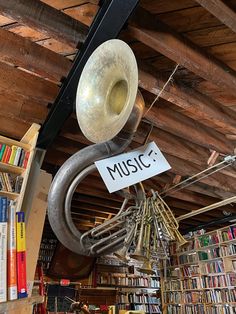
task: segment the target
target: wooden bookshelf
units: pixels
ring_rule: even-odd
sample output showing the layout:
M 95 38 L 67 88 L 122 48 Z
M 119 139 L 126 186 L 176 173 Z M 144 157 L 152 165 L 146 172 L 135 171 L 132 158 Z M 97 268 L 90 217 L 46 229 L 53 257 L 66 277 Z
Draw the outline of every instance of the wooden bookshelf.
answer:
M 161 299 L 158 295 L 160 288 L 160 276 L 152 276 L 144 275 L 140 274 L 135 271 L 134 267 L 129 267 L 125 265 L 101 265 L 97 264 L 95 270 L 95 282 L 97 287 L 110 288 L 116 289 L 117 293 L 116 304 L 119 310 L 141 310 L 147 313 L 161 313 Z
M 2 190 L 0 192 L 0 196 L 6 196 L 10 199 L 17 199 L 17 206 L 16 211 L 20 211 L 21 209 L 29 174 L 35 151 L 35 148 L 38 136 L 38 132 L 41 127 L 37 124 L 33 124 L 20 141 L 17 141 L 0 135 L 0 143 L 5 144 L 11 147 L 14 145 L 15 146 L 22 148 L 25 152 L 29 152 L 29 156 L 26 168 L 13 165 L 8 163 L 0 162 L 0 172 L 8 173 L 13 174 L 19 175 L 23 177 L 23 181 L 21 187 L 20 193 L 14 193 Z
M 40 201 L 40 215 L 37 207 L 38 201 L 38 193 L 41 199 L 44 195 L 46 200 L 47 196 L 46 192 L 48 191 L 51 181 L 51 176 L 42 171 L 38 171 L 38 177 L 34 178 L 37 183 L 36 189 L 32 190 L 30 196 L 27 190 L 28 186 L 35 187 L 32 183 L 28 184 L 30 173 L 32 166 L 38 134 L 40 127 L 37 123 L 32 125 L 20 141 L 17 141 L 0 135 L 0 143 L 8 145 L 11 149 L 13 145 L 23 149 L 25 153 L 28 152 L 28 159 L 27 164 L 21 167 L 4 162 L 0 162 L 0 172 L 2 173 L 13 174 L 17 176 L 21 176 L 22 180 L 19 193 L 12 192 L 2 189 L 0 191 L 0 195 L 16 201 L 16 212 L 23 211 L 27 214 L 26 227 L 26 248 L 27 254 L 26 258 L 27 276 L 27 280 L 29 291 L 28 297 L 20 299 L 0 303 L 0 312 L 16 314 L 21 313 L 32 313 L 32 309 L 34 304 L 43 302 L 43 297 L 39 295 L 31 296 L 31 288 L 33 285 L 33 280 L 35 271 L 38 252 L 44 221 L 43 210 L 46 214 L 46 201 Z M 28 199 L 29 209 L 22 205 Z M 31 210 L 32 202 L 33 201 L 34 211 Z M 35 224 L 37 221 L 37 228 L 32 228 Z M 34 224 L 30 226 L 33 218 L 34 220 Z M 43 184 L 41 181 L 41 175 L 43 180 Z M 33 260 L 33 255 L 36 255 Z
M 202 235 L 195 236 L 188 241 L 188 245 L 181 251 L 176 250 L 176 244 L 174 243 L 170 250 L 174 257 L 169 260 L 172 262 L 167 268 L 167 280 L 162 279 L 162 301 L 164 314 L 189 314 L 187 313 L 211 314 L 236 313 L 236 224 L 231 225 Z M 178 262 L 173 264 L 173 261 Z

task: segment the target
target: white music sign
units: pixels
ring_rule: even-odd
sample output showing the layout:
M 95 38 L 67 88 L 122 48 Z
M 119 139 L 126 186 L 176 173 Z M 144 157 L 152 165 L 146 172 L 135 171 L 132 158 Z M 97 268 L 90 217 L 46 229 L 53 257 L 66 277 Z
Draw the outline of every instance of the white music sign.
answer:
M 150 143 L 130 152 L 121 154 L 116 156 L 94 162 L 109 192 L 111 193 L 132 185 L 147 179 L 170 169 L 171 167 L 155 143 L 154 141 Z

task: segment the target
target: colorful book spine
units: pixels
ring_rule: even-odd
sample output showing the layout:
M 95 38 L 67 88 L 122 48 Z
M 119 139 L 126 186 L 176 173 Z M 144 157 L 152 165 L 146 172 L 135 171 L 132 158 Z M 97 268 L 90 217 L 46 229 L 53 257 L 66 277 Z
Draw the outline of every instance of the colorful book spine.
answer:
M 9 300 L 13 300 L 17 299 L 17 274 L 16 253 L 16 205 L 14 201 L 11 201 L 9 206 L 8 215 L 8 245 L 7 268 L 8 298 Z
M 6 302 L 7 300 L 7 215 L 8 199 L 5 197 L 0 197 L 0 302 Z
M 18 298 L 22 298 L 27 297 L 27 290 L 26 271 L 26 247 L 25 238 L 26 240 L 25 233 L 25 221 L 24 212 L 17 212 L 16 215 L 16 219 L 17 243 L 17 282 Z
M 22 149 L 21 147 L 17 147 L 17 148 L 13 164 L 16 166 L 18 166 L 19 162 Z
M 2 144 L 1 150 L 0 153 L 0 160 L 2 163 L 3 156 L 6 148 L 6 144 Z
M 11 156 L 10 154 L 9 164 L 14 165 L 14 162 L 17 150 L 18 147 L 14 145 L 12 147 Z
M 28 163 L 29 155 L 30 157 L 30 153 L 28 150 L 25 154 L 24 161 L 23 162 L 23 166 L 22 164 L 23 168 L 26 168 Z

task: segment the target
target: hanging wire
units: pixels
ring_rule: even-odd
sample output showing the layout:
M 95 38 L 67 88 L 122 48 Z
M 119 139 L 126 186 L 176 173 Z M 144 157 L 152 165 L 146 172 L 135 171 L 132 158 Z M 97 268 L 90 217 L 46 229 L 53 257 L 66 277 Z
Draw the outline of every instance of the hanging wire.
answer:
M 179 64 L 177 64 L 171 74 L 166 82 L 163 86 L 162 88 L 151 104 L 145 113 L 143 117 L 145 117 L 147 113 L 151 110 L 153 106 L 160 97 L 162 93 L 165 89 L 169 83 L 171 81 L 179 66 Z

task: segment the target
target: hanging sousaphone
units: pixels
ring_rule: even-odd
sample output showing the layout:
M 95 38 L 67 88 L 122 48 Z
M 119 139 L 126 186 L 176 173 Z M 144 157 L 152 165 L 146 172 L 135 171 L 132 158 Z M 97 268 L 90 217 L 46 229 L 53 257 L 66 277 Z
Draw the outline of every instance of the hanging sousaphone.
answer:
M 141 93 L 137 92 L 138 84 L 138 71 L 134 54 L 127 44 L 118 39 L 113 39 L 106 42 L 98 47 L 93 53 L 85 65 L 79 81 L 76 99 L 76 113 L 81 130 L 90 141 L 96 143 L 81 150 L 70 157 L 62 166 L 54 178 L 48 195 L 48 217 L 52 228 L 61 243 L 70 250 L 83 255 L 94 256 L 116 251 L 120 248 L 127 237 L 134 230 L 135 224 L 133 220 L 135 210 L 138 210 L 138 205 L 126 208 L 127 199 L 125 200 L 121 209 L 117 215 L 111 219 L 83 234 L 76 227 L 71 216 L 71 202 L 73 194 L 81 180 L 96 169 L 94 162 L 98 160 L 121 153 L 130 143 L 141 119 L 144 107 L 144 103 Z

